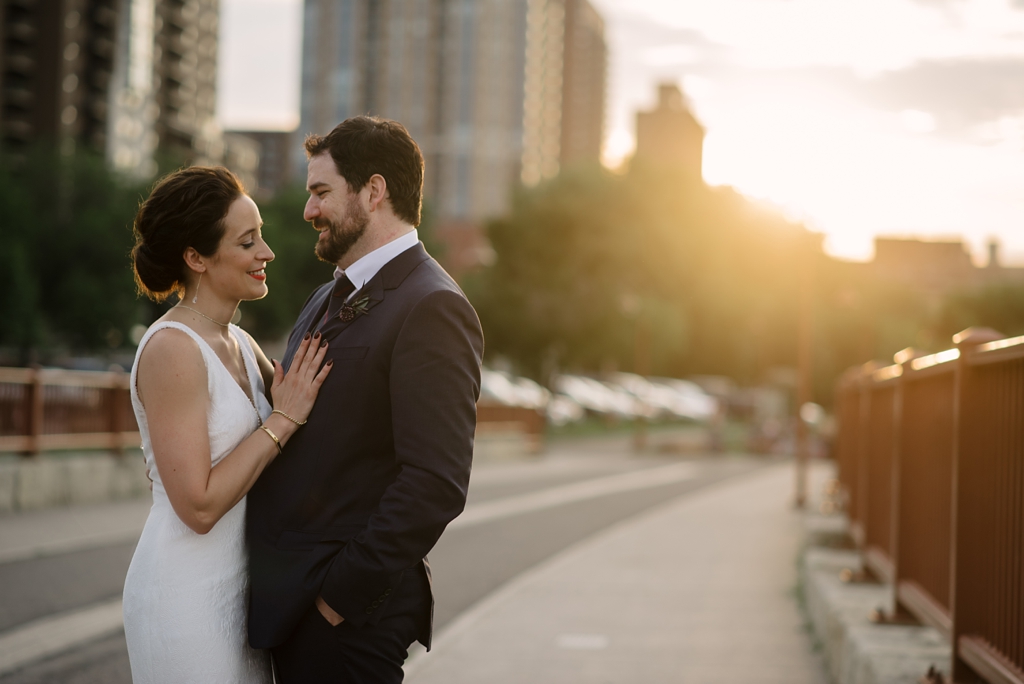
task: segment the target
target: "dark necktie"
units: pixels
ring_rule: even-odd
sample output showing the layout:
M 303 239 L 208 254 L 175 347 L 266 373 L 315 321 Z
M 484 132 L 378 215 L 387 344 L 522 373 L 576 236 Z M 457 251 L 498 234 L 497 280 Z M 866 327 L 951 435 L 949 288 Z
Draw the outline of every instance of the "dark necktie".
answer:
M 340 310 L 349 296 L 355 290 L 354 286 L 346 276 L 342 276 L 335 281 L 323 324 L 337 316 Z

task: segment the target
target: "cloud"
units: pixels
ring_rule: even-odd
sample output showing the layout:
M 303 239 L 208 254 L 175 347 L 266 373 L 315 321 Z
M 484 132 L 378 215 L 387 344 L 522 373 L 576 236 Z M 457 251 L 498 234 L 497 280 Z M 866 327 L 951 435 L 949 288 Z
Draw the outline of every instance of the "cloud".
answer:
M 916 110 L 929 113 L 934 116 L 939 130 L 947 134 L 963 135 L 979 124 L 1024 113 L 1024 58 L 965 59 L 921 62 L 909 68 L 887 72 L 864 81 L 861 90 L 868 103 L 892 111 Z

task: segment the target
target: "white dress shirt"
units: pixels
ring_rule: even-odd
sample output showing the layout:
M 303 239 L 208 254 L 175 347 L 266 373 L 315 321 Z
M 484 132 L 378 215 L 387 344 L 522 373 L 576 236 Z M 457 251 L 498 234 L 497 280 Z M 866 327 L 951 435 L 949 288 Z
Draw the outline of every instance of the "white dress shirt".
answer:
M 355 288 L 345 301 L 349 301 L 377 272 L 398 255 L 414 246 L 419 242 L 417 229 L 411 231 L 367 254 L 353 263 L 346 269 L 336 268 L 333 276 L 336 280 L 346 275 Z

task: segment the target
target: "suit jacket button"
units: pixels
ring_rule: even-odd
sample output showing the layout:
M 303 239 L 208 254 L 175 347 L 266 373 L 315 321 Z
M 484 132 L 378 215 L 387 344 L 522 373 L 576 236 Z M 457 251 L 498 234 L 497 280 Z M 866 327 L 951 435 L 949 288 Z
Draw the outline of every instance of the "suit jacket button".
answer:
M 391 591 L 391 589 L 389 588 L 385 590 L 384 595 L 385 596 L 386 596 L 390 595 Z
M 372 613 L 374 609 L 372 607 L 368 607 L 365 611 L 366 614 L 370 614 Z

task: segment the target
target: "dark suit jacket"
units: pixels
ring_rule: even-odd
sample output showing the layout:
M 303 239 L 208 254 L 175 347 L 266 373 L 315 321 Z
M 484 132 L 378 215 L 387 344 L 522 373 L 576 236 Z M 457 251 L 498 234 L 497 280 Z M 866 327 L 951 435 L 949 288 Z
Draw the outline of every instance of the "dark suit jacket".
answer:
M 479 320 L 462 291 L 419 243 L 388 262 L 352 300 L 367 296 L 367 311 L 346 324 L 336 317 L 321 329 L 330 346 L 326 357 L 335 361 L 305 426 L 299 429 L 248 494 L 247 519 L 251 582 L 249 637 L 252 647 L 267 648 L 283 644 L 318 595 L 355 627 L 378 621 L 410 572 L 428 572 L 424 559 L 447 525 L 464 509 L 472 456 L 483 342 Z M 322 321 L 333 284 L 327 283 L 310 295 L 293 330 L 284 361 L 287 366 L 304 334 Z M 425 614 L 419 640 L 429 647 L 431 614 Z M 407 587 L 424 583 L 409 581 Z

